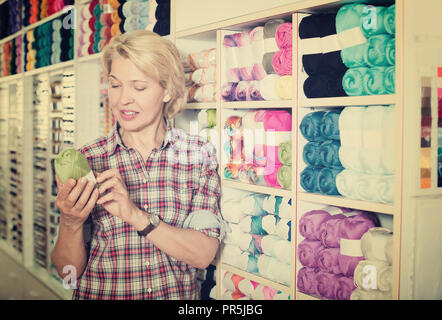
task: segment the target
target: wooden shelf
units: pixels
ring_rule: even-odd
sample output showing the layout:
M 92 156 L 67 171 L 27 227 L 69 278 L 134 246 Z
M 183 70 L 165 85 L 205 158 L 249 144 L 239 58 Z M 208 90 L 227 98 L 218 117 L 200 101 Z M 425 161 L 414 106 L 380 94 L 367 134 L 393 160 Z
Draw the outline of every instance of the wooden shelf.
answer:
M 61 62 L 56 64 L 50 65 L 43 67 L 24 72 L 24 76 L 30 76 L 41 73 L 48 72 L 64 68 L 65 67 L 69 67 L 74 66 L 74 60 L 68 60 L 70 61 Z
M 300 98 L 299 105 L 301 107 L 324 107 L 347 106 L 355 106 L 378 105 L 385 105 L 396 104 L 397 99 L 395 93 L 390 95 L 382 95 L 360 96 L 337 97 L 327 98 L 310 98 L 312 99 L 304 98 Z
M 216 109 L 217 107 L 217 103 L 215 102 L 208 102 L 206 103 L 202 102 L 199 102 L 195 103 L 189 103 L 185 105 L 185 109 L 191 109 L 189 110 L 196 109 L 200 110 L 205 109 Z
M 52 277 L 48 271 L 40 267 L 36 266 L 28 267 L 25 268 L 28 272 L 42 283 L 49 289 L 62 299 L 67 300 L 71 300 L 73 292 L 71 289 L 65 289 L 62 284 L 53 277 Z
M 297 291 L 296 292 L 296 300 L 317 300 L 317 301 L 321 300 L 320 298 L 310 295 Z
M 224 187 L 227 187 L 236 189 L 240 189 L 246 191 L 260 193 L 267 194 L 284 197 L 291 198 L 293 197 L 293 191 L 289 190 L 275 188 L 264 186 L 254 185 L 241 182 L 233 181 L 225 179 L 222 179 L 222 183 L 220 184 Z
M 101 59 L 102 55 L 102 52 L 98 52 L 100 53 L 97 53 L 85 56 L 80 57 L 76 57 L 76 58 L 78 61 L 78 62 L 82 63 L 96 60 Z
M 225 102 L 221 102 L 221 107 L 227 109 L 250 109 L 267 108 L 265 109 L 272 108 L 291 108 L 295 106 L 296 105 L 296 101 L 292 100 L 278 100 L 276 101 L 243 101 Z
M 5 240 L 1 239 L 0 240 L 0 250 L 2 250 L 17 263 L 20 264 L 24 263 L 23 262 L 23 254 L 19 252 L 19 251 L 15 249 L 8 243 Z
M 361 210 L 369 211 L 393 215 L 395 214 L 396 209 L 393 205 L 387 204 L 350 199 L 344 197 L 338 196 L 330 196 L 319 194 L 310 193 L 304 192 L 298 192 L 298 200 L 324 204 L 342 207 L 346 207 L 354 209 Z
M 258 275 L 250 273 L 230 265 L 224 263 L 223 262 L 221 267 L 223 271 L 227 271 L 236 274 L 249 280 L 252 280 L 257 282 L 265 286 L 268 286 L 275 289 L 282 291 L 282 292 L 290 295 L 290 289 L 289 287 L 262 277 Z

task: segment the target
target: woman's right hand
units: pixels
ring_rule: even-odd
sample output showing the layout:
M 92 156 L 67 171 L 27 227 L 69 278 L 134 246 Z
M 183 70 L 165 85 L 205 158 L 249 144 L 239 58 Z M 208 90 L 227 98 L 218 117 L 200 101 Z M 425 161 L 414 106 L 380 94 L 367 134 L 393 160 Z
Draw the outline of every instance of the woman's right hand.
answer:
M 83 177 L 76 181 L 73 179 L 68 179 L 65 184 L 61 184 L 57 176 L 56 180 L 58 188 L 58 192 L 55 204 L 60 211 L 60 224 L 75 230 L 81 227 L 88 217 L 94 207 L 99 195 L 98 188 L 94 189 L 95 183 Z

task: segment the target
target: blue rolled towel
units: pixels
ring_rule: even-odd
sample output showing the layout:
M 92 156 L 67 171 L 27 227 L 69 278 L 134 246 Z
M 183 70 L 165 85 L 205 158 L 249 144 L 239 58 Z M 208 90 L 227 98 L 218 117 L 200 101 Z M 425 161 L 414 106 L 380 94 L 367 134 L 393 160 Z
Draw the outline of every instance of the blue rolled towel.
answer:
M 316 193 L 320 192 L 318 182 L 318 175 L 319 171 L 324 167 L 318 167 L 308 166 L 301 172 L 300 177 L 300 183 L 302 188 L 308 192 L 315 193 Z
M 341 147 L 340 141 L 334 140 L 327 140 L 323 142 L 322 142 L 319 148 L 319 155 L 321 163 L 324 167 L 336 168 L 338 169 L 343 168 L 343 167 L 339 159 L 339 153 L 340 145 Z
M 390 60 L 392 59 L 387 56 L 387 47 L 391 50 L 391 45 L 390 40 L 392 40 L 391 36 L 384 34 L 378 34 L 380 35 L 375 35 L 368 38 L 366 45 L 366 51 L 364 57 L 366 64 L 371 67 L 378 66 L 387 66 L 391 65 Z
M 389 66 L 391 67 L 387 67 L 384 72 L 384 78 L 383 80 L 385 89 L 387 94 L 394 94 L 395 92 L 395 66 Z
M 317 182 L 319 189 L 320 193 L 326 194 L 329 195 L 340 195 L 340 194 L 337 189 L 336 184 L 336 177 L 342 170 L 343 172 L 343 168 L 338 169 L 334 168 L 322 168 L 319 172 L 317 176 Z
M 386 59 L 387 59 L 389 65 L 395 65 L 395 38 L 390 38 L 390 39 L 386 45 L 385 50 Z
M 328 110 L 324 116 L 323 115 L 322 121 L 320 127 L 321 133 L 324 137 L 326 139 L 340 140 L 339 123 L 339 117 L 342 111 L 342 108 L 338 108 L 340 109 L 336 109 L 329 111 Z
M 365 88 L 363 84 L 365 75 L 368 71 L 369 68 L 363 67 L 353 68 L 348 69 L 344 76 L 342 80 L 342 85 L 345 91 L 348 96 L 361 96 L 367 94 Z
M 320 127 L 323 117 L 326 112 L 324 111 L 316 111 L 308 114 L 303 118 L 300 124 L 300 130 L 303 136 L 309 141 L 323 141 L 324 139 L 321 133 Z
M 393 36 L 395 36 L 395 3 L 387 8 L 385 13 L 384 16 L 384 26 L 387 33 Z
M 303 151 L 303 159 L 306 164 L 312 166 L 320 166 L 321 164 L 321 160 L 319 152 L 321 142 L 309 142 L 304 146 Z
M 368 69 L 367 73 L 364 75 L 363 84 L 365 92 L 369 95 L 379 95 L 386 94 L 388 93 L 384 84 L 384 76 L 386 69 L 386 67 L 373 67 Z

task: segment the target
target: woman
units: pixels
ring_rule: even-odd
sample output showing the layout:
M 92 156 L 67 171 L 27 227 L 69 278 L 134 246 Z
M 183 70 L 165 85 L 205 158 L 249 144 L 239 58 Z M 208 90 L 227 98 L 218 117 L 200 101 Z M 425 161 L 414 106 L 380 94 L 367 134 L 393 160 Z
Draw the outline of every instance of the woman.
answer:
M 109 80 L 109 98 L 116 124 L 111 133 L 81 148 L 96 176 L 98 188 L 94 189 L 94 183 L 83 178 L 77 181 L 70 179 L 62 186 L 57 178 L 59 189 L 56 204 L 61 213 L 59 236 L 51 256 L 53 262 L 62 278 L 64 266 L 73 266 L 77 272 L 78 284 L 74 292 L 74 299 L 199 299 L 199 294 L 196 279 L 197 268 L 205 268 L 213 261 L 224 232 L 224 223 L 219 212 L 220 186 L 214 147 L 195 136 L 188 136 L 182 131 L 171 127 L 170 121 L 185 105 L 185 79 L 180 57 L 176 47 L 169 41 L 149 31 L 140 30 L 113 38 L 103 51 L 103 66 Z M 92 227 L 90 248 L 85 247 L 84 240 L 87 236 L 88 221 Z

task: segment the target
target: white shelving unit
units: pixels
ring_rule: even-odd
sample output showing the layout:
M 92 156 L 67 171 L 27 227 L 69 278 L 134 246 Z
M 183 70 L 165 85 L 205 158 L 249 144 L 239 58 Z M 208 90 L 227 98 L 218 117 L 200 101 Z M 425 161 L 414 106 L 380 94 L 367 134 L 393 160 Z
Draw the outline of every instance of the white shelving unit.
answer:
M 302 67 L 298 45 L 297 27 L 293 27 L 293 96 L 292 100 L 224 102 L 221 98 L 222 69 L 225 62 L 222 41 L 225 34 L 248 29 L 261 25 L 272 18 L 283 18 L 297 26 L 302 15 L 316 13 L 335 12 L 344 4 L 361 1 L 327 0 L 312 0 L 244 1 L 240 4 L 232 0 L 223 1 L 222 9 L 213 9 L 212 5 L 221 6 L 217 3 L 200 0 L 171 0 L 171 35 L 167 37 L 175 43 L 183 54 L 216 48 L 217 87 L 216 102 L 186 104 L 186 110 L 217 109 L 218 150 L 221 150 L 221 139 L 226 116 L 239 111 L 263 109 L 288 109 L 292 115 L 292 159 L 297 159 L 293 165 L 291 190 L 280 189 L 221 179 L 222 189 L 231 192 L 237 190 L 291 198 L 294 210 L 291 219 L 291 278 L 288 286 L 224 263 L 219 253 L 216 260 L 217 298 L 221 298 L 224 289 L 221 280 L 227 271 L 287 293 L 291 299 L 308 300 L 317 298 L 297 291 L 297 273 L 300 267 L 297 257 L 297 245 L 302 240 L 298 231 L 298 221 L 310 204 L 330 205 L 374 212 L 394 230 L 393 280 L 392 299 L 442 298 L 438 285 L 442 282 L 442 263 L 435 253 L 442 251 L 439 232 L 442 222 L 442 189 L 437 187 L 437 164 L 433 147 L 431 188 L 421 189 L 419 184 L 420 170 L 419 146 L 420 132 L 420 88 L 419 75 L 431 76 L 435 84 L 435 69 L 442 66 L 442 26 L 437 14 L 442 11 L 442 4 L 439 0 L 407 1 L 396 1 L 396 94 L 387 95 L 307 99 L 302 93 L 301 79 Z M 370 106 L 375 105 L 396 105 L 396 131 L 397 135 L 396 154 L 395 199 L 391 205 L 305 192 L 299 185 L 299 176 L 301 168 L 302 138 L 298 128 L 303 115 L 313 110 L 327 110 L 344 106 Z M 48 265 L 46 269 L 36 265 L 33 260 L 34 172 L 33 147 L 33 108 L 32 97 L 33 79 L 42 75 L 62 74 L 66 70 L 73 70 L 75 77 L 75 128 L 74 147 L 79 147 L 103 134 L 103 127 L 98 125 L 102 119 L 100 87 L 101 53 L 83 57 L 77 57 L 78 32 L 75 32 L 74 60 L 61 63 L 10 76 L 0 78 L 0 190 L 8 190 L 9 172 L 9 155 L 5 144 L 8 140 L 9 113 L 3 102 L 8 97 L 11 86 L 17 85 L 22 86 L 24 94 L 22 98 L 23 111 L 22 184 L 23 201 L 22 205 L 23 253 L 12 248 L 9 231 L 4 239 L 0 239 L 0 250 L 61 299 L 70 299 L 72 292 L 63 288 L 60 282 L 50 275 L 50 252 L 46 251 Z M 0 41 L 0 45 L 11 40 L 42 24 L 60 16 L 64 12 L 59 12 Z M 432 147 L 437 144 L 437 98 L 433 97 Z M 6 206 L 0 209 L 0 235 L 3 227 L 1 221 L 9 217 L 9 191 L 1 195 Z M 393 1 L 367 1 L 368 4 L 387 5 Z M 47 190 L 50 194 L 51 175 L 47 174 Z M 222 158 L 219 152 L 219 172 L 222 177 Z M 230 8 L 239 5 L 238 10 L 226 12 L 225 8 Z M 50 172 L 49 155 L 46 171 Z M 77 1 L 74 7 L 77 12 L 80 5 Z M 45 220 L 49 226 L 51 221 L 48 215 Z M 50 201 L 46 207 L 50 212 Z

